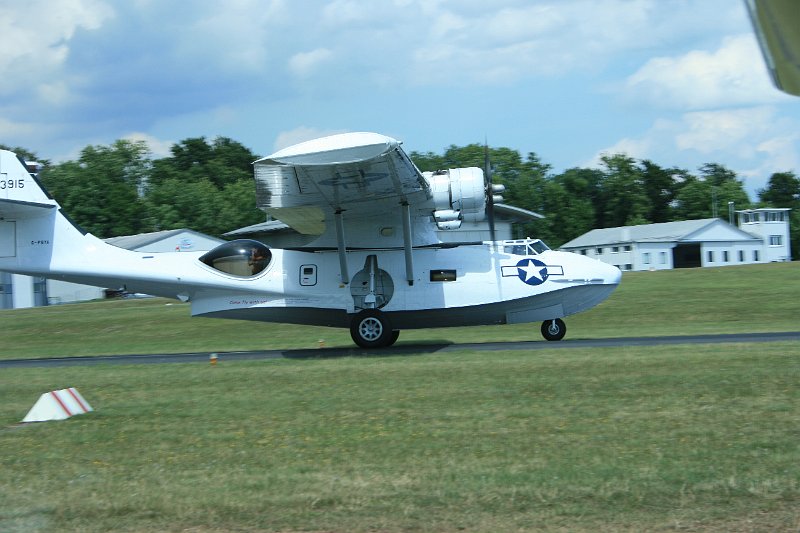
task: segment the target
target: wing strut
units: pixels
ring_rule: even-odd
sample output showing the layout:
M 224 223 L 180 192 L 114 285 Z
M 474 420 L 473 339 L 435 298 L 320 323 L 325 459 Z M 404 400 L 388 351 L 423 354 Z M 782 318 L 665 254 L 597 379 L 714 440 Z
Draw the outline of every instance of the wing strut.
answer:
M 411 225 L 411 215 L 409 203 L 405 202 L 402 204 L 402 211 L 403 233 L 406 270 L 406 276 L 409 286 L 413 286 L 414 278 L 412 248 Z
M 338 251 L 340 265 L 341 279 L 343 284 L 349 284 L 350 279 L 347 266 L 346 249 L 344 235 L 344 229 L 342 211 L 339 210 L 335 212 L 335 222 Z

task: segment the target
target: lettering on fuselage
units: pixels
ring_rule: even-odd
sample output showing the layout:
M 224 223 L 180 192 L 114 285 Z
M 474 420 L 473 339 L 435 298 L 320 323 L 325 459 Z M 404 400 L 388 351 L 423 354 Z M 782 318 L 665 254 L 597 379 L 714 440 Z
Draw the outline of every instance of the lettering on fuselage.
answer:
M 269 303 L 270 299 L 241 299 L 239 300 L 230 300 L 228 305 L 241 306 L 250 306 Z
M 8 179 L 2 178 L 4 179 L 0 179 L 0 190 L 15 189 L 23 189 L 25 186 L 25 179 Z

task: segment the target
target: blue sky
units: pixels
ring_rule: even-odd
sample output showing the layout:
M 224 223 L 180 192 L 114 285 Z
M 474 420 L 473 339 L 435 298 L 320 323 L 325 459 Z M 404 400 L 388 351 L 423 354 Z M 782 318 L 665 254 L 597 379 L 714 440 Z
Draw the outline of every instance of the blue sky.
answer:
M 558 172 L 571 167 L 596 165 L 600 154 L 621 152 L 665 166 L 678 166 L 694 171 L 705 162 L 721 163 L 741 175 L 752 200 L 773 171 L 800 171 L 800 100 L 783 94 L 771 85 L 743 3 L 730 0 L 561 0 L 557 1 L 477 0 L 229 0 L 225 2 L 166 0 L 0 1 L 0 143 L 23 146 L 57 162 L 73 158 L 88 144 L 108 144 L 119 138 L 147 140 L 155 157 L 168 155 L 171 144 L 189 137 L 229 136 L 261 155 L 316 136 L 349 131 L 374 131 L 402 139 L 407 150 L 442 152 L 447 146 L 477 142 L 535 153 Z

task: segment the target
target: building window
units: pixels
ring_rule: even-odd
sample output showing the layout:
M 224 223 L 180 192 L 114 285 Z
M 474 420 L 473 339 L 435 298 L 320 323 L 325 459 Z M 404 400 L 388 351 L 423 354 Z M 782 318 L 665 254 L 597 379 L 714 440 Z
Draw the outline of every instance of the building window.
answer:
M 756 262 L 760 261 L 759 260 L 759 252 L 758 250 L 754 250 L 753 253 L 753 260 Z
M 713 263 L 714 261 L 714 251 L 708 251 L 707 256 L 707 260 L 709 263 Z
M 612 246 L 611 252 L 614 253 L 618 253 L 619 251 L 619 247 L 615 247 L 617 246 L 613 247 Z
M 738 253 L 739 262 L 744 262 L 744 252 L 743 250 L 739 250 Z
M 601 255 L 603 253 L 603 249 L 602 247 L 598 247 L 597 249 L 596 247 L 596 253 L 597 255 Z
M 782 236 L 780 235 L 770 235 L 769 238 L 769 242 L 770 246 L 781 246 L 782 244 Z
M 628 252 L 632 251 L 631 250 L 631 246 L 629 245 L 627 245 L 623 247 L 623 251 Z
M 662 251 L 661 253 L 660 251 L 660 264 L 664 265 L 667 264 L 667 253 Z
M 625 264 L 624 269 L 628 271 L 632 270 L 632 264 Z
M 650 264 L 650 253 L 646 253 L 648 252 L 644 253 L 643 252 L 642 258 L 643 256 L 643 263 L 646 264 Z
M 587 250 L 585 249 L 581 249 L 580 252 L 580 254 L 585 256 L 587 254 Z
M 729 263 L 729 253 L 726 249 L 724 252 L 723 250 L 723 262 L 727 263 L 728 261 Z

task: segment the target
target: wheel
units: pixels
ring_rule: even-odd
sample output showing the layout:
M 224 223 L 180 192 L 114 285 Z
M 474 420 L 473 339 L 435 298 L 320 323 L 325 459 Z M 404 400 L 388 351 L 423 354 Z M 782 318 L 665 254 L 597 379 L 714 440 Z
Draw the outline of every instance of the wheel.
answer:
M 541 332 L 544 338 L 548 341 L 559 341 L 565 336 L 566 330 L 566 326 L 563 320 L 556 318 L 557 319 L 548 320 L 543 322 L 541 328 Z
M 381 312 L 375 309 L 367 309 L 356 314 L 351 323 L 350 330 L 353 341 L 359 346 L 363 348 L 378 348 L 387 346 L 392 343 L 396 339 L 390 323 L 386 316 Z

